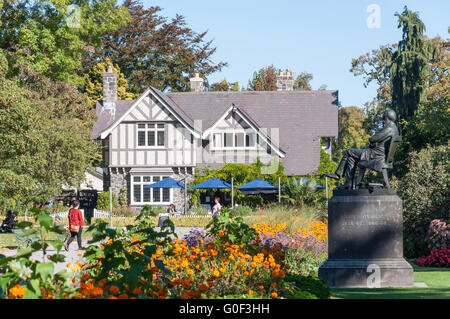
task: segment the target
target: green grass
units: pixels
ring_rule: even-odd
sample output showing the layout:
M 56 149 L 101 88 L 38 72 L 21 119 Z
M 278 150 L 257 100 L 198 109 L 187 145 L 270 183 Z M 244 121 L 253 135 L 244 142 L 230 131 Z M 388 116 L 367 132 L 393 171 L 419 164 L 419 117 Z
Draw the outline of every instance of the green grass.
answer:
M 339 299 L 450 299 L 450 268 L 436 268 L 420 267 L 412 263 L 414 270 L 414 282 L 426 283 L 429 288 L 410 287 L 412 288 L 381 288 L 373 289 L 367 288 L 331 289 L 332 294 L 332 298 Z

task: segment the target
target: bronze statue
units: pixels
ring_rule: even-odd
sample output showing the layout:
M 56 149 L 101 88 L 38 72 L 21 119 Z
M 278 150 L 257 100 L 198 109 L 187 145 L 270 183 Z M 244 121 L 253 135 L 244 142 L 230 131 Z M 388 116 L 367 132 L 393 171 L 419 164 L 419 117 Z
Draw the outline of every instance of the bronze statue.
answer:
M 390 109 L 386 109 L 383 118 L 383 128 L 377 131 L 369 140 L 369 148 L 361 149 L 351 148 L 346 151 L 335 173 L 329 174 L 325 174 L 325 176 L 338 180 L 345 175 L 345 182 L 343 187 L 350 190 L 353 186 L 353 179 L 355 174 L 355 170 L 357 166 L 361 167 L 360 177 L 358 183 L 360 182 L 366 168 L 381 172 L 384 167 L 388 152 L 389 152 L 391 140 L 399 135 L 398 129 L 395 123 L 396 119 L 396 113 Z M 387 174 L 384 170 L 382 174 Z M 385 180 L 388 178 L 385 175 Z M 388 182 L 386 187 L 389 187 Z

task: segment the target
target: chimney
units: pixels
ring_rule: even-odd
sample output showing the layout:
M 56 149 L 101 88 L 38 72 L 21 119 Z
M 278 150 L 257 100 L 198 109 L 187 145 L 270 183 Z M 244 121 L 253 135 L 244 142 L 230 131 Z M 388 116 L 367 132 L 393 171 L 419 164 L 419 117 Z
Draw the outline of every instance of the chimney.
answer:
M 190 82 L 191 92 L 203 92 L 204 88 L 203 85 L 204 81 L 199 75 L 199 73 L 195 73 L 195 77 L 191 78 L 190 77 Z
M 277 91 L 293 91 L 294 87 L 295 77 L 295 73 L 291 72 L 290 70 L 286 70 L 286 72 L 281 71 L 280 69 L 279 72 L 276 78 L 277 82 L 276 80 Z
M 115 109 L 117 100 L 117 74 L 113 71 L 113 67 L 112 66 L 108 66 L 108 68 L 107 72 L 103 73 L 103 107 L 106 109 Z

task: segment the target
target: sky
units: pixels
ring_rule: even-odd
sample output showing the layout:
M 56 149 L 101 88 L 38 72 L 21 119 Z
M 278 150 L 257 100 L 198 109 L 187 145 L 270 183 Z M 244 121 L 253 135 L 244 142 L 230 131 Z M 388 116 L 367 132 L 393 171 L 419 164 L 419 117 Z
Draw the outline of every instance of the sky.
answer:
M 352 59 L 378 48 L 382 45 L 397 43 L 401 38 L 401 30 L 397 28 L 398 22 L 395 12 L 401 13 L 405 5 L 411 10 L 419 12 L 419 16 L 426 26 L 426 35 L 430 37 L 440 36 L 449 39 L 450 15 L 450 1 L 432 0 L 427 1 L 421 0 L 402 1 L 398 0 L 383 1 L 347 0 L 343 1 L 311 0 L 230 0 L 226 1 L 210 0 L 143 0 L 144 7 L 159 6 L 163 9 L 159 14 L 171 18 L 180 13 L 184 16 L 189 27 L 198 32 L 208 31 L 206 40 L 212 40 L 217 49 L 212 58 L 214 62 L 224 61 L 229 63 L 228 67 L 208 77 L 210 84 L 225 79 L 230 82 L 238 81 L 240 86 L 246 87 L 254 71 L 273 64 L 278 69 L 290 69 L 297 75 L 304 72 L 313 73 L 312 88 L 317 89 L 323 84 L 327 85 L 327 90 L 339 90 L 339 100 L 342 106 L 362 106 L 376 95 L 376 84 L 365 87 L 363 77 L 355 77 L 350 71 Z

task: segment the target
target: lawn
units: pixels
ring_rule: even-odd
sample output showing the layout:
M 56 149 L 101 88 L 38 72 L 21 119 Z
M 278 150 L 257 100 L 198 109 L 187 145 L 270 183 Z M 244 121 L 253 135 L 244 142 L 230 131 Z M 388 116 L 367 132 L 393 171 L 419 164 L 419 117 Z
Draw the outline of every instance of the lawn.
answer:
M 429 288 L 410 287 L 412 288 L 380 288 L 376 289 L 364 288 L 338 289 L 331 289 L 332 293 L 332 298 L 339 299 L 450 299 L 450 268 L 436 268 L 420 267 L 412 263 L 414 270 L 414 282 L 426 283 Z

